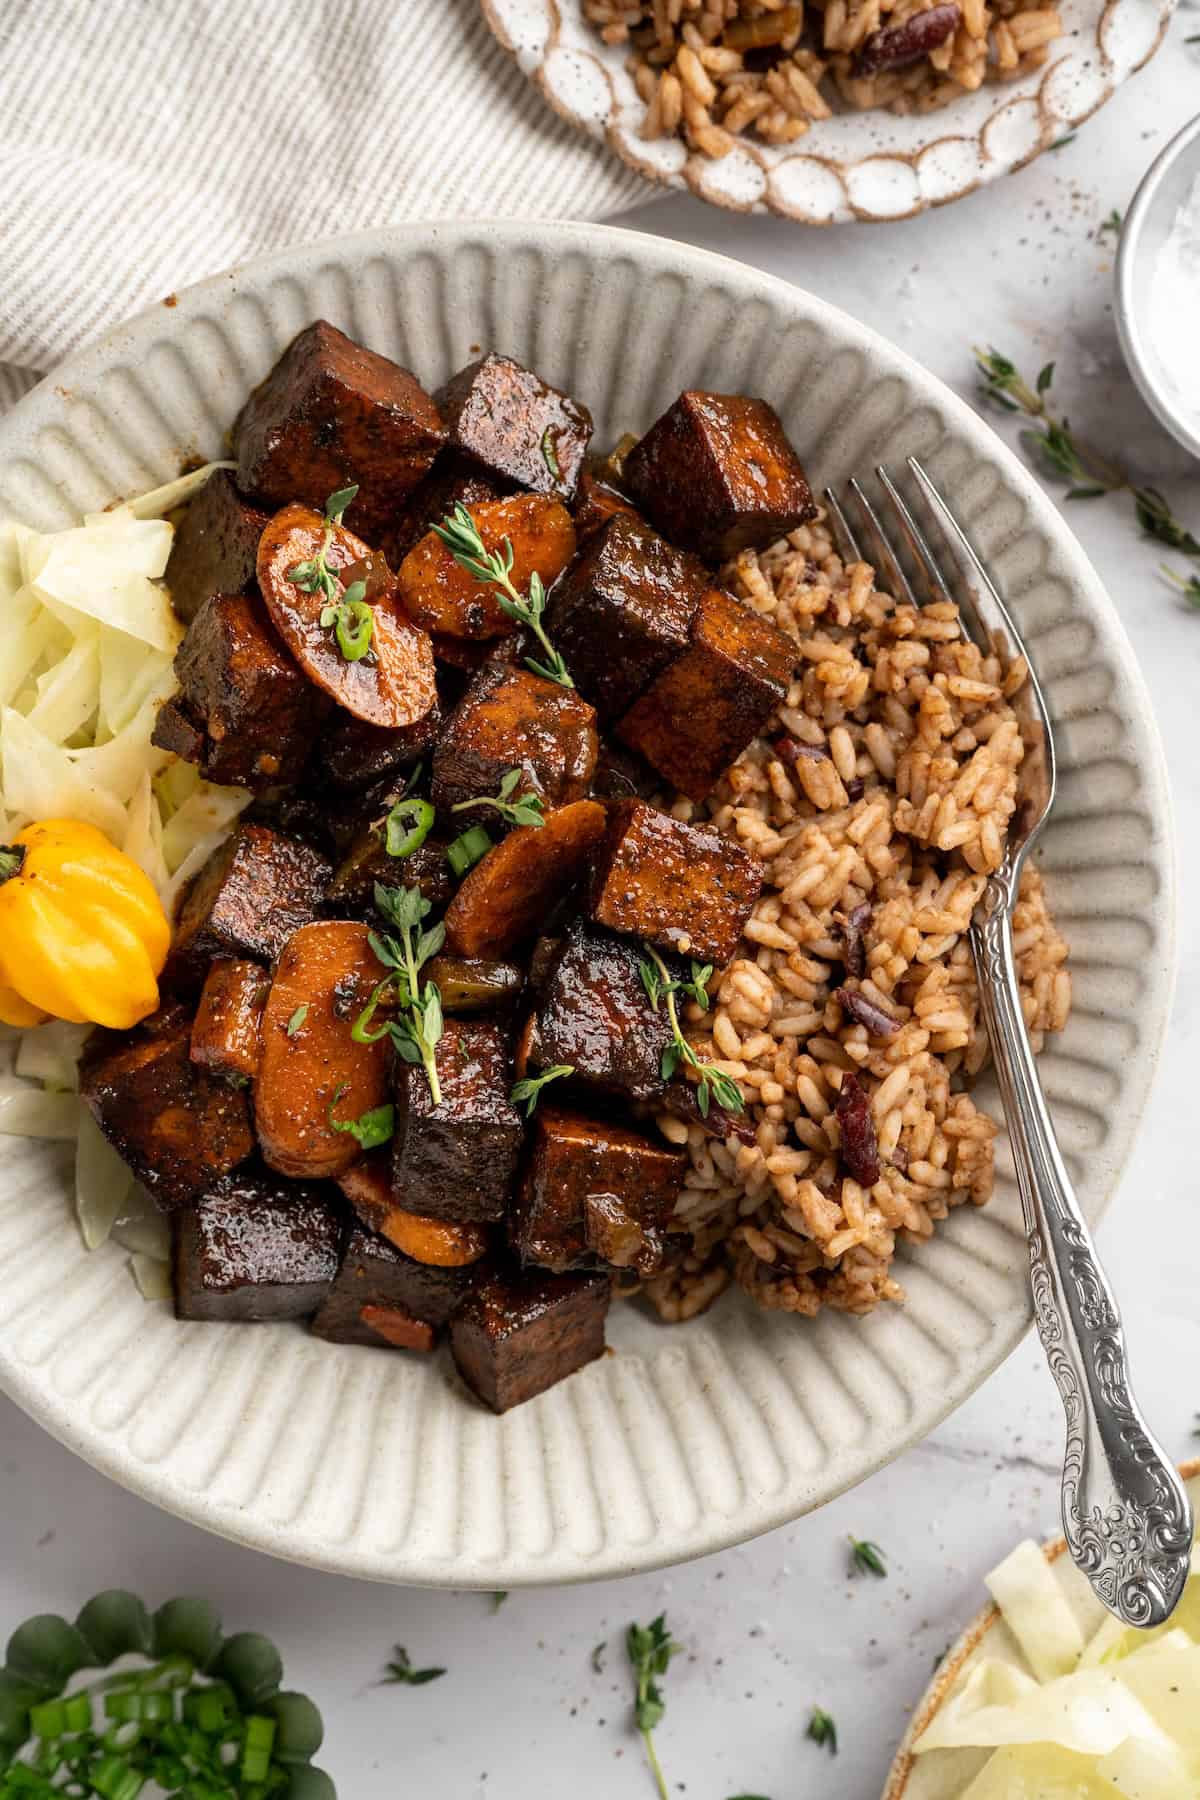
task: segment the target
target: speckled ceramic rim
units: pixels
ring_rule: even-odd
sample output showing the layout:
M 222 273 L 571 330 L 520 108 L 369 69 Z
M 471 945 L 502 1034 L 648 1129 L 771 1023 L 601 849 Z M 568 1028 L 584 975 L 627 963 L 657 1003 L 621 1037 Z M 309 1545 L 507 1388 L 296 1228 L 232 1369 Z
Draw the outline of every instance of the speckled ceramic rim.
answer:
M 256 1549 L 343 1574 L 418 1585 L 504 1587 L 624 1575 L 711 1553 L 790 1522 L 866 1478 L 940 1424 L 1007 1357 L 1029 1327 L 1019 1220 L 1011 1185 L 986 1214 L 955 1219 L 904 1269 L 913 1302 L 893 1319 L 782 1322 L 738 1301 L 668 1333 L 628 1309 L 612 1326 L 617 1353 L 499 1422 L 480 1415 L 448 1381 L 353 1351 L 315 1364 L 309 1340 L 283 1327 L 208 1339 L 245 1411 L 202 1428 L 172 1409 L 169 1383 L 142 1391 L 145 1362 L 167 1359 L 196 1382 L 207 1367 L 195 1335 L 222 1329 L 133 1320 L 120 1259 L 84 1256 L 44 1157 L 11 1155 L 0 1193 L 0 1237 L 55 1257 L 26 1276 L 21 1331 L 0 1319 L 0 1385 L 49 1431 L 108 1475 L 165 1509 Z M 132 472 L 107 497 L 166 476 L 171 452 L 213 452 L 247 379 L 264 370 L 288 336 L 322 310 L 398 353 L 412 312 L 416 366 L 434 371 L 487 333 L 567 380 L 579 354 L 593 358 L 591 397 L 619 370 L 604 406 L 625 419 L 630 379 L 643 413 L 674 368 L 643 365 L 680 307 L 697 331 L 674 347 L 694 379 L 705 368 L 735 382 L 750 368 L 779 399 L 802 392 L 825 478 L 885 442 L 944 447 L 960 490 L 985 503 L 991 541 L 1036 604 L 1047 652 L 1083 641 L 1083 671 L 1105 679 L 1095 700 L 1077 688 L 1073 650 L 1058 677 L 1084 725 L 1097 707 L 1109 723 L 1103 745 L 1080 753 L 1088 781 L 1125 771 L 1111 811 L 1077 807 L 1063 822 L 1064 870 L 1090 919 L 1096 868 L 1113 867 L 1125 887 L 1105 892 L 1099 929 L 1127 918 L 1137 949 L 1134 990 L 1102 937 L 1094 942 L 1098 1020 L 1118 1019 L 1137 1060 L 1126 1083 L 1119 1051 L 1105 1050 L 1123 1098 L 1081 1164 L 1092 1220 L 1108 1205 L 1131 1150 L 1161 1049 L 1175 971 L 1175 860 L 1165 763 L 1151 704 L 1125 634 L 1096 574 L 1032 474 L 963 400 L 859 322 L 783 281 L 686 245 L 595 225 L 490 222 L 412 225 L 275 254 L 180 293 L 174 310 L 151 309 L 70 358 L 0 423 L 0 508 L 31 519 L 53 502 L 64 453 L 76 443 L 91 474 L 72 490 L 93 505 L 124 428 L 153 445 L 156 393 L 171 391 L 157 447 L 115 458 Z M 110 1342 L 137 1342 L 113 1392 L 111 1364 L 63 1333 L 71 1314 L 58 1289 L 108 1310 Z M 380 1526 L 369 1485 L 382 1468 L 440 1496 L 437 1524 L 412 1501 L 414 1525 Z M 315 1455 L 336 1455 L 314 1490 L 300 1442 L 265 1494 L 256 1483 L 257 1458 L 303 1411 Z M 406 1387 L 418 1390 L 411 1457 L 399 1464 L 370 1398 Z M 898 1370 L 880 1363 L 883 1344 L 902 1353 Z M 202 1436 L 228 1427 L 233 1451 Z M 254 1385 L 269 1365 L 271 1397 Z M 470 301 L 455 315 L 456 281 Z
M 1163 426 L 1194 456 L 1200 459 L 1200 429 L 1183 415 L 1176 400 L 1158 377 L 1155 360 L 1144 340 L 1135 299 L 1135 278 L 1143 250 L 1145 227 L 1163 183 L 1174 164 L 1200 140 L 1200 114 L 1164 147 L 1140 183 L 1123 225 L 1115 274 L 1117 327 L 1123 354 L 1136 384 L 1146 402 Z
M 937 1672 L 914 1711 L 912 1719 L 889 1773 L 881 1800 L 903 1800 L 916 1762 L 914 1746 L 953 1692 L 968 1661 L 1001 1616 L 995 1605 L 989 1603 L 971 1621 L 939 1665 Z M 1043 1546 L 1047 1561 L 1054 1562 L 1066 1553 L 1066 1540 L 1060 1536 Z M 1189 1482 L 1200 1476 L 1200 1458 L 1180 1464 L 1180 1475 Z
M 480 0 L 489 27 L 558 115 L 601 142 L 649 181 L 685 191 L 727 210 L 767 212 L 809 225 L 897 220 L 958 200 L 998 177 L 1023 167 L 1089 118 L 1128 77 L 1144 66 L 1161 44 L 1176 0 L 1061 0 L 1066 34 L 1052 46 L 1048 64 L 1014 83 L 988 85 L 931 114 L 900 119 L 884 111 L 839 114 L 814 126 L 796 145 L 771 146 L 741 135 L 729 156 L 714 163 L 674 138 L 648 142 L 638 136 L 643 106 L 625 64 L 628 46 L 608 46 L 582 20 L 580 0 Z

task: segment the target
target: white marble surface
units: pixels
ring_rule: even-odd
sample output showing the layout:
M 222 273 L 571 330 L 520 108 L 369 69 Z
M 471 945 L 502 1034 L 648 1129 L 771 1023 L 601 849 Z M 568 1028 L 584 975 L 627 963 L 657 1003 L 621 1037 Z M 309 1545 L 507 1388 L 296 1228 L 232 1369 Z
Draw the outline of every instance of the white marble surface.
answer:
M 1058 1401 L 1035 1345 L 1028 1341 L 968 1405 L 921 1447 L 825 1511 L 749 1546 L 682 1569 L 602 1586 L 515 1594 L 493 1615 L 486 1597 L 391 1590 L 292 1569 L 216 1540 L 146 1507 L 76 1461 L 0 1400 L 0 1629 L 41 1608 L 72 1610 L 100 1586 L 131 1585 L 150 1597 L 204 1590 L 222 1605 L 228 1622 L 269 1631 L 284 1647 L 289 1679 L 319 1697 L 328 1719 L 326 1763 L 346 1800 L 384 1800 L 402 1792 L 459 1800 L 572 1793 L 573 1800 L 649 1800 L 653 1790 L 629 1723 L 622 1629 L 663 1609 L 689 1652 L 672 1666 L 659 1745 L 671 1790 L 709 1800 L 749 1794 L 781 1800 L 828 1794 L 873 1800 L 909 1710 L 942 1650 L 980 1598 L 979 1577 L 1017 1535 L 1053 1529 L 1061 1429 Z M 1200 529 L 1200 474 L 1154 425 L 1120 366 L 1110 306 L 1112 246 L 1095 233 L 1112 208 L 1123 208 L 1156 149 L 1192 115 L 1200 95 L 1200 50 L 1182 44 L 1200 25 L 1200 8 L 1179 14 L 1159 59 L 1064 148 L 1008 181 L 948 209 L 904 224 L 809 233 L 772 221 L 724 216 L 677 198 L 630 216 L 628 223 L 709 246 L 807 286 L 889 335 L 958 389 L 972 391 L 969 342 L 992 342 L 1032 371 L 1054 358 L 1071 419 L 1168 491 L 1178 513 Z M 1126 1309 L 1137 1380 L 1152 1419 L 1170 1450 L 1189 1455 L 1200 1402 L 1200 1196 L 1195 1147 L 1200 1030 L 1200 761 L 1195 752 L 1200 626 L 1156 577 L 1157 547 L 1139 541 L 1124 497 L 1068 506 L 1066 515 L 1107 581 L 1149 682 L 1170 760 L 1178 827 L 1181 894 L 1180 982 L 1164 1062 L 1133 1161 L 1100 1240 Z M 420 1690 L 373 1686 L 394 1641 L 449 1673 Z M 889 1580 L 847 1578 L 847 1533 L 876 1539 L 890 1555 Z M 835 1765 L 803 1736 L 814 1702 L 836 1715 L 842 1751 Z M 605 1672 L 592 1673 L 591 1650 L 608 1639 Z

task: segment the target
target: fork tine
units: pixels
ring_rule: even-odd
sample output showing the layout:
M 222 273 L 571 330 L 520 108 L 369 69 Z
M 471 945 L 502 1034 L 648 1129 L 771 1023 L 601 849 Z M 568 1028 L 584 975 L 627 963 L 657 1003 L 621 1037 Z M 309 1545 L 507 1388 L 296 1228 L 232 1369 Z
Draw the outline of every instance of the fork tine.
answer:
M 837 533 L 841 540 L 841 548 L 849 553 L 850 558 L 857 562 L 864 560 L 861 549 L 839 500 L 832 487 L 827 487 L 823 494 L 824 503 L 834 521 Z
M 931 599 L 938 602 L 953 601 L 953 597 L 926 537 L 903 496 L 898 489 L 884 466 L 879 465 L 875 472 L 882 488 L 896 514 L 914 560 L 928 587 Z
M 1008 661 L 1023 658 L 1027 671 L 1027 688 L 1036 709 L 1041 730 L 1042 746 L 1052 794 L 1055 780 L 1055 751 L 1049 711 L 1042 688 L 1020 632 L 1010 612 L 965 532 L 937 487 L 916 458 L 908 457 L 908 467 L 935 519 L 946 543 L 968 585 L 975 583 L 994 622 L 1002 627 L 1008 643 L 1003 647 Z M 978 605 L 972 597 L 971 611 L 978 623 L 987 651 L 1001 648 L 993 640 L 997 634 L 994 623 L 989 630 L 989 620 L 980 619 Z
M 877 553 L 877 564 L 892 592 L 914 607 L 919 604 L 907 576 L 875 510 L 857 478 L 852 478 L 847 485 L 865 520 Z

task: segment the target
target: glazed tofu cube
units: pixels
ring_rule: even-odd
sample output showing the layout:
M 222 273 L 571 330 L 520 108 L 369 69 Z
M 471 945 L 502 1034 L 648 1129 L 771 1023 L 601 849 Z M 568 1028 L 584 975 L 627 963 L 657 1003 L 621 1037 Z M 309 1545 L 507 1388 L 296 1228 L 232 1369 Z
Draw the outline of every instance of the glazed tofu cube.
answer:
M 252 1082 L 257 1076 L 262 1046 L 262 1016 L 270 985 L 261 966 L 246 960 L 222 957 L 211 963 L 191 1029 L 190 1052 L 192 1061 L 214 1074 L 237 1084 Z
M 238 488 L 275 508 L 297 500 L 322 510 L 331 494 L 356 483 L 359 491 L 344 518 L 349 529 L 371 538 L 424 477 L 447 438 L 437 405 L 410 371 L 358 344 L 326 321 L 315 321 L 294 339 L 267 377 L 251 395 L 233 426 Z
M 635 798 L 610 806 L 605 836 L 594 855 L 589 896 L 589 914 L 601 925 L 722 968 L 731 960 L 765 877 L 762 866 L 731 837 L 707 825 L 684 823 Z
M 338 1269 L 342 1222 L 334 1188 L 286 1181 L 263 1171 L 250 1171 L 224 1178 L 201 1195 L 194 1206 L 176 1217 L 174 1228 L 174 1278 L 177 1316 L 185 1320 L 263 1322 L 304 1318 L 314 1313 L 329 1297 Z
M 661 1058 L 672 1038 L 665 1009 L 653 1010 L 640 974 L 641 950 L 631 943 L 576 918 L 569 927 L 557 959 L 544 979 L 529 1046 L 530 1060 L 538 1067 L 569 1064 L 577 1081 L 606 1092 L 634 1099 L 648 1099 L 662 1093 Z
M 660 1239 L 671 1217 L 687 1165 L 686 1153 L 619 1125 L 592 1119 L 542 1103 L 533 1118 L 530 1147 L 510 1224 L 510 1237 L 522 1261 L 560 1272 L 588 1263 L 593 1253 L 614 1262 L 613 1249 L 631 1258 L 644 1255 L 651 1236 Z M 608 1209 L 592 1204 L 611 1200 L 612 1226 Z
M 598 745 L 594 709 L 574 691 L 501 661 L 481 667 L 448 721 L 433 755 L 432 801 L 440 813 L 464 801 L 495 795 L 505 774 L 514 767 L 522 771 L 520 791 L 540 795 L 547 807 L 561 806 L 585 796 L 596 764 Z M 479 822 L 496 836 L 506 828 L 494 810 L 482 807 L 459 815 L 463 828 Z
M 363 920 L 378 925 L 374 896 L 375 884 L 416 886 L 437 909 L 444 907 L 453 895 L 454 883 L 446 857 L 447 839 L 430 836 L 407 857 L 399 861 L 387 854 L 385 830 L 374 823 L 357 834 L 333 873 L 323 908 L 328 917 Z
M 788 441 L 777 413 L 762 399 L 688 390 L 662 415 L 624 460 L 624 477 L 630 493 L 652 523 L 670 539 L 716 564 L 747 548 L 763 547 L 815 517 L 817 511 L 802 465 Z
M 696 802 L 705 798 L 732 762 L 762 729 L 787 692 L 797 657 L 796 645 L 777 628 L 722 590 L 712 589 L 705 594 L 693 622 L 689 645 L 683 654 L 657 677 L 619 722 L 615 730 L 621 741 L 640 755 L 670 783 Z
M 419 1317 L 411 1305 L 405 1265 L 411 1261 L 381 1238 L 355 1224 L 348 1233 L 337 1276 L 328 1295 L 311 1324 L 313 1334 L 328 1341 L 378 1347 L 389 1345 L 425 1351 L 433 1349 L 437 1331 L 433 1321 Z
M 640 516 L 632 503 L 614 487 L 586 466 L 581 475 L 573 509 L 578 538 L 581 544 L 596 532 L 614 515 L 623 514 L 639 520 Z
M 447 1019 L 435 1054 L 442 1101 L 435 1105 L 424 1067 L 397 1060 L 392 1181 L 397 1192 L 414 1196 L 413 1204 L 425 1215 L 438 1219 L 470 1221 L 498 1220 L 504 1216 L 514 1181 L 523 1137 L 522 1120 L 509 1098 L 513 1077 L 506 1034 L 495 1024 Z
M 171 1004 L 131 1032 L 93 1031 L 80 1063 L 80 1095 L 108 1139 L 165 1212 L 191 1203 L 198 1194 L 244 1161 L 254 1148 L 247 1094 L 192 1061 L 190 1051 L 192 1020 L 186 1008 Z
M 492 352 L 456 375 L 436 396 L 454 448 L 502 483 L 554 496 L 568 503 L 574 496 L 594 426 L 587 408 L 508 357 Z
M 612 1295 L 606 1274 L 557 1274 L 499 1269 L 473 1289 L 454 1316 L 450 1328 L 451 1349 L 460 1374 L 478 1398 L 499 1414 L 541 1393 L 604 1353 L 604 1322 Z
M 331 872 L 329 863 L 309 845 L 259 824 L 241 825 L 214 854 L 185 893 L 164 978 L 170 986 L 200 982 L 213 956 L 234 956 L 264 963 L 271 962 L 295 930 L 318 917 Z
M 443 1324 L 482 1273 L 482 1259 L 489 1243 L 486 1229 L 477 1224 L 439 1222 L 408 1211 L 399 1201 L 392 1182 L 390 1151 L 385 1151 L 362 1158 L 338 1178 L 338 1184 L 368 1236 L 374 1241 L 385 1241 L 395 1260 L 390 1265 L 390 1293 L 392 1301 L 414 1315 L 435 1325 Z M 410 1254 L 403 1245 L 419 1246 L 436 1232 L 441 1237 L 435 1251 L 440 1257 L 453 1256 L 458 1260 L 436 1262 Z
M 270 515 L 240 495 L 228 469 L 216 470 L 187 505 L 175 534 L 165 576 L 174 612 L 185 623 L 190 622 L 210 595 L 248 593 L 255 584 L 257 543 Z
M 377 726 L 337 709 L 321 734 L 314 757 L 314 765 L 320 768 L 323 780 L 335 788 L 352 790 L 357 794 L 400 771 L 427 753 L 436 741 L 444 722 L 436 702 L 423 717 L 411 725 L 395 728 Z
M 415 488 L 381 536 L 381 545 L 392 568 L 398 570 L 405 557 L 425 535 L 459 505 L 470 506 L 502 498 L 502 487 L 450 451 L 444 454 L 419 486 Z
M 602 723 L 623 714 L 659 673 L 686 650 L 692 622 L 709 580 L 699 560 L 672 547 L 654 531 L 629 514 L 616 514 L 593 537 L 555 590 L 546 627 L 582 695 L 593 704 Z
M 198 765 L 207 780 L 259 789 L 296 782 L 310 755 L 317 726 L 330 710 L 327 698 L 309 682 L 283 646 L 256 595 L 220 593 L 210 596 L 198 610 L 177 652 L 174 666 L 181 690 L 165 723 L 161 714 L 153 738 L 156 746 L 173 749 Z M 196 746 L 182 744 L 173 713 L 178 712 L 197 733 Z

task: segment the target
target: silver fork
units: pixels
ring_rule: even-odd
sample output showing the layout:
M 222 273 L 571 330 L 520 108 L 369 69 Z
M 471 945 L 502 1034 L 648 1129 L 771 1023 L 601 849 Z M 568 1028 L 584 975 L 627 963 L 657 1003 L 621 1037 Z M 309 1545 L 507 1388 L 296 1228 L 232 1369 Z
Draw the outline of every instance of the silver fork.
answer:
M 1056 769 L 1050 714 L 1020 634 L 989 575 L 948 505 L 920 464 L 910 457 L 909 471 L 950 555 L 957 578 L 952 592 L 920 523 L 884 467 L 874 470 L 884 500 L 877 509 L 856 479 L 847 483 L 873 552 L 865 556 L 834 491 L 826 489 L 825 502 L 851 556 L 877 565 L 882 585 L 916 606 L 921 603 L 879 514 L 891 515 L 928 599 L 958 601 L 967 634 L 987 653 L 1025 657 L 1030 673 L 1024 688 L 1027 744 L 1020 797 L 1010 825 L 1002 865 L 988 879 L 969 932 L 983 1012 L 1008 1126 L 1029 1245 L 1034 1312 L 1040 1337 L 1067 1416 L 1061 1516 L 1070 1553 L 1106 1607 L 1131 1626 L 1150 1627 L 1165 1621 L 1177 1604 L 1189 1573 L 1193 1515 L 1182 1481 L 1146 1423 L 1131 1389 L 1122 1319 L 1059 1149 L 1023 1017 L 1013 944 L 1012 917 L 1022 866 L 1045 821 L 1055 795 Z

